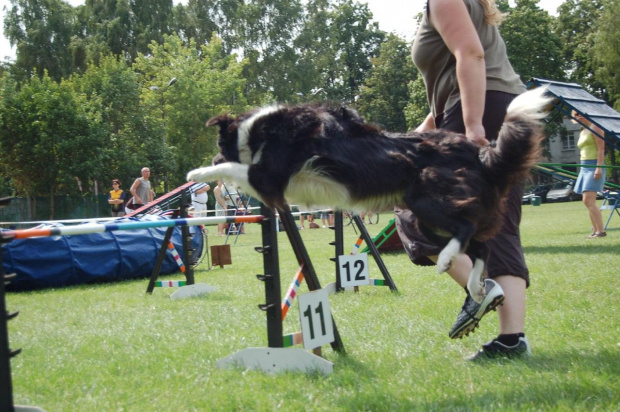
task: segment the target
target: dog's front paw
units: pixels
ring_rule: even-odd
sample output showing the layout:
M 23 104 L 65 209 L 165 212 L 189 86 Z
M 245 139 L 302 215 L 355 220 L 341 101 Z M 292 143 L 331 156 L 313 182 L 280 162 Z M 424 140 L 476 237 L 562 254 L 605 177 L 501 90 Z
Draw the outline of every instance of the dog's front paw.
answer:
M 214 180 L 211 172 L 213 168 L 211 167 L 203 167 L 205 168 L 200 168 L 190 171 L 187 175 L 187 181 L 202 182 L 206 182 Z
M 454 256 L 449 256 L 446 254 L 440 253 L 440 254 L 437 261 L 437 271 L 440 275 L 441 274 L 447 271 L 452 265 L 452 264 L 456 257 Z

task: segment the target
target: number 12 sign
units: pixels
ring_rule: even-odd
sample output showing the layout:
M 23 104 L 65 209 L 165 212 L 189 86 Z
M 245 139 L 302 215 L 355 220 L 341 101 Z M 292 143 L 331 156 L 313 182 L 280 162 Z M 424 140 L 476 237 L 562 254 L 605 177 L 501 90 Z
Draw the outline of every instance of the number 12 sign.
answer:
M 331 314 L 328 291 L 324 289 L 320 289 L 315 291 L 303 294 L 298 297 L 300 316 L 300 321 L 302 329 L 303 343 L 305 349 L 313 349 L 324 345 L 334 341 L 333 323 Z
M 343 288 L 365 285 L 370 285 L 370 280 L 368 266 L 368 256 L 365 252 L 360 254 L 352 255 L 344 255 L 338 256 L 338 264 L 339 268 L 340 284 Z

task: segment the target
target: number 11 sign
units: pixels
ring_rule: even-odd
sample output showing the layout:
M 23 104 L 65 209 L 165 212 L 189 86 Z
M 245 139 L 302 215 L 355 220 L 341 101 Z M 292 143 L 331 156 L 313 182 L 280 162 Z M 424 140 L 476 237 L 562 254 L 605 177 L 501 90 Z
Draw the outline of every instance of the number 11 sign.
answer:
M 334 341 L 333 323 L 331 314 L 328 291 L 324 289 L 320 289 L 315 291 L 303 294 L 298 296 L 301 328 L 302 328 L 303 344 L 305 349 L 313 349 L 324 345 Z

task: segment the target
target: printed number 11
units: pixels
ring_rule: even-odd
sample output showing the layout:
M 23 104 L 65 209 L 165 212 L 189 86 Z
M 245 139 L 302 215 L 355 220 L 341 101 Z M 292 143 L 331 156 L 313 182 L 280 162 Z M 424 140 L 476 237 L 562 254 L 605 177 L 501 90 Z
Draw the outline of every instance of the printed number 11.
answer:
M 312 307 L 309 305 L 303 314 L 308 320 L 309 325 L 310 329 L 311 339 L 315 339 L 315 335 L 313 321 L 312 311 Z M 320 302 L 316 308 L 315 311 L 319 316 L 320 321 L 321 325 L 322 336 L 326 335 L 325 318 L 324 316 L 322 302 Z

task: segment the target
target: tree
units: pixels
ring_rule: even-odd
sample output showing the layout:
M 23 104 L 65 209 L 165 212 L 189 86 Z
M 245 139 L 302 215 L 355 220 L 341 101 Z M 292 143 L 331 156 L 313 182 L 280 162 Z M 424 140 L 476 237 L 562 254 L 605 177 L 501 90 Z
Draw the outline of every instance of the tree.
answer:
M 369 121 L 377 124 L 391 131 L 398 132 L 404 132 L 408 129 L 404 110 L 409 102 L 409 95 L 408 84 L 416 78 L 418 74 L 410 56 L 410 46 L 405 41 L 394 34 L 390 34 L 381 46 L 378 57 L 371 59 L 372 67 L 370 74 L 360 91 L 360 99 L 356 102 L 356 106 L 362 115 Z
M 604 86 L 607 91 L 608 102 L 618 111 L 620 111 L 620 30 L 616 23 L 617 17 L 620 12 L 620 3 L 617 1 L 605 1 L 603 10 L 599 19 L 596 23 L 598 27 L 598 32 L 594 41 L 593 53 L 596 70 L 596 77 Z M 611 147 L 608 151 L 610 159 L 610 164 L 617 165 L 617 151 Z M 619 179 L 618 172 L 615 168 L 612 173 L 614 182 L 618 183 Z
M 163 44 L 165 35 L 171 34 L 171 20 L 173 15 L 172 8 L 172 0 L 129 0 L 129 4 L 131 9 L 133 20 L 132 24 L 133 34 L 137 52 L 147 54 L 153 41 L 159 44 Z
M 66 84 L 71 86 L 75 94 L 83 99 L 83 103 L 93 119 L 97 119 L 99 138 L 102 142 L 102 147 L 97 157 L 100 164 L 97 168 L 99 172 L 93 179 L 106 182 L 116 178 L 129 183 L 143 166 L 165 164 L 171 156 L 166 151 L 159 136 L 159 123 L 148 119 L 140 99 L 142 91 L 137 75 L 124 60 L 109 55 L 100 59 L 99 64 L 91 63 L 83 75 L 74 74 Z
M 142 85 L 141 100 L 150 120 L 156 122 L 159 126 L 158 136 L 164 139 L 168 148 L 173 151 L 176 161 L 174 165 L 163 164 L 152 168 L 157 172 L 168 171 L 171 184 L 178 185 L 184 182 L 188 171 L 206 163 L 210 164 L 212 156 L 216 154 L 216 130 L 204 128 L 206 121 L 212 117 L 226 112 L 239 113 L 247 109 L 246 101 L 243 95 L 245 81 L 241 74 L 245 63 L 238 63 L 234 55 L 224 54 L 221 39 L 215 38 L 198 50 L 194 42 L 186 44 L 176 35 L 164 36 L 164 45 L 152 43 L 149 55 L 139 55 L 133 68 L 139 75 L 139 80 Z M 168 86 L 173 78 L 178 79 L 173 85 Z
M 379 48 L 384 38 L 384 33 L 380 31 L 376 22 L 372 22 L 372 15 L 367 4 L 360 4 L 351 0 L 343 0 L 334 11 L 333 24 L 331 28 L 331 32 L 336 52 L 335 69 L 328 80 L 330 88 L 336 93 L 336 97 L 345 102 L 353 102 L 358 94 L 359 90 L 372 66 L 370 59 L 378 54 Z
M 12 46 L 16 46 L 16 66 L 27 73 L 31 73 L 33 69 L 41 77 L 45 71 L 53 79 L 57 81 L 69 75 L 73 69 L 72 57 L 67 51 L 70 47 L 71 39 L 74 34 L 75 13 L 72 7 L 62 0 L 10 0 L 12 6 L 5 16 L 4 31 Z
M 554 26 L 554 31 L 561 40 L 562 45 L 563 59 L 565 61 L 568 80 L 581 84 L 589 91 L 600 96 L 604 95 L 604 88 L 595 75 L 596 66 L 593 60 L 593 51 L 596 34 L 601 27 L 599 20 L 604 3 L 600 0 L 566 0 L 558 9 L 559 13 Z
M 608 101 L 614 106 L 616 110 L 620 110 L 620 29 L 616 23 L 617 17 L 620 12 L 620 4 L 616 1 L 606 1 L 599 20 L 595 23 L 598 29 L 593 41 L 593 65 L 596 69 L 595 73 L 597 78 L 605 87 L 608 92 Z
M 0 165 L 3 175 L 11 178 L 14 186 L 18 191 L 29 196 L 44 195 L 51 197 L 52 205 L 50 219 L 54 218 L 53 198 L 58 191 L 65 193 L 75 192 L 76 180 L 88 181 L 99 172 L 97 165 L 97 157 L 102 145 L 97 139 L 97 127 L 89 118 L 82 103 L 76 99 L 68 86 L 54 82 L 45 72 L 41 79 L 34 77 L 19 89 L 14 81 L 5 77 L 2 81 L 2 94 L 0 104 L 0 143 L 1 157 Z
M 109 53 L 120 56 L 129 62 L 137 55 L 137 47 L 135 38 L 136 32 L 133 15 L 129 0 L 86 0 L 85 5 L 76 8 L 79 29 L 77 34 L 72 38 L 71 47 L 74 59 L 74 63 L 77 68 L 84 69 L 87 62 L 93 62 L 97 64 L 102 57 Z
M 414 129 L 421 124 L 430 112 L 430 108 L 427 97 L 426 88 L 422 76 L 418 75 L 416 79 L 408 84 L 410 98 L 410 102 L 405 109 L 405 113 L 408 129 Z
M 559 80 L 564 80 L 565 76 L 560 39 L 554 33 L 552 29 L 552 19 L 547 12 L 537 6 L 539 0 L 516 0 L 516 7 L 511 9 L 505 20 L 499 27 L 502 36 L 506 44 L 509 59 L 514 69 L 520 76 L 525 83 L 532 77 Z M 505 1 L 502 9 L 506 10 Z
M 276 101 L 287 101 L 299 91 L 300 74 L 297 69 L 298 53 L 293 47 L 294 39 L 298 32 L 302 16 L 303 8 L 300 0 L 257 0 L 252 2 L 247 2 L 237 8 L 229 8 L 226 12 L 235 12 L 233 29 L 235 34 L 231 41 L 233 47 L 238 48 L 247 60 L 247 64 L 244 68 L 244 76 L 247 80 L 247 93 L 250 99 L 257 100 L 264 94 L 271 94 Z
M 173 9 L 174 19 L 173 17 L 174 32 L 186 41 L 193 38 L 198 47 L 208 44 L 213 34 L 219 32 L 221 36 L 224 27 L 218 21 L 221 23 L 231 21 L 223 18 L 220 6 L 221 1 L 211 0 L 188 0 L 187 6 L 179 4 Z M 240 4 L 237 0 L 236 5 Z
M 351 0 L 335 2 L 328 0 L 312 0 L 307 3 L 302 29 L 295 40 L 295 47 L 298 52 L 299 58 L 296 67 L 301 76 L 300 90 L 305 96 L 312 90 L 322 89 L 324 97 L 330 100 L 349 103 L 354 102 L 372 66 L 370 59 L 377 56 L 381 44 L 385 36 L 376 23 L 372 21 L 372 15 L 366 4 L 360 4 Z

